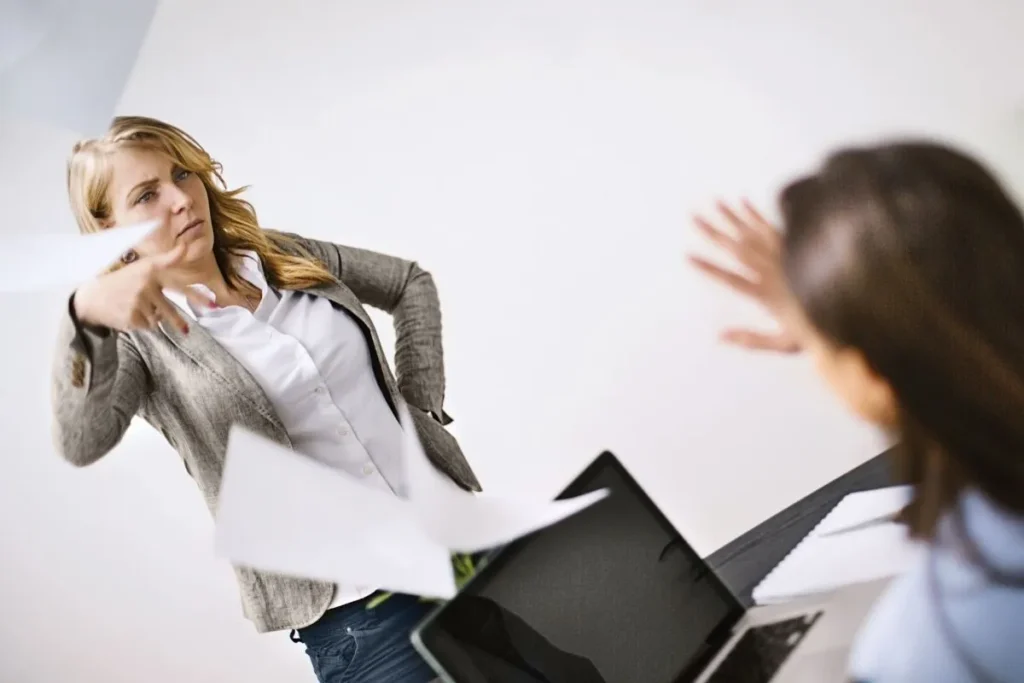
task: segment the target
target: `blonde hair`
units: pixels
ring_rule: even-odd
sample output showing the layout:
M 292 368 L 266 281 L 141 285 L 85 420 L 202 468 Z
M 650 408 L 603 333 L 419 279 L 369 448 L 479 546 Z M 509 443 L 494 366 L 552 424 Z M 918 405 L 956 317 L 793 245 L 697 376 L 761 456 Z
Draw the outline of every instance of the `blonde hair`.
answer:
M 254 251 L 262 261 L 267 281 L 271 286 L 289 289 L 303 289 L 334 282 L 336 278 L 312 257 L 291 255 L 288 251 L 306 253 L 295 241 L 283 234 L 267 232 L 259 225 L 253 205 L 240 197 L 247 187 L 228 190 L 222 176 L 222 168 L 192 136 L 169 124 L 149 117 L 123 116 L 115 118 L 105 136 L 76 142 L 68 161 L 67 180 L 70 203 L 81 233 L 92 233 L 103 229 L 102 222 L 111 217 L 111 207 L 108 193 L 112 177 L 111 155 L 123 148 L 145 149 L 164 154 L 180 167 L 197 175 L 202 181 L 208 194 L 214 239 L 213 251 L 219 267 L 229 286 L 245 293 L 256 294 L 254 286 L 236 273 L 232 255 L 245 250 Z

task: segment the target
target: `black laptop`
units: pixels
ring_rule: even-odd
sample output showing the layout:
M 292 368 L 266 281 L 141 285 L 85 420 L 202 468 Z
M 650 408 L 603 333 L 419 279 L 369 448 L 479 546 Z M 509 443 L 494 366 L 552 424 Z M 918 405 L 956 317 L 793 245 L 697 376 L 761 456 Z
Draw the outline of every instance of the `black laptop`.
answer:
M 437 607 L 413 633 L 413 644 L 444 680 L 459 683 L 669 683 L 694 679 L 731 635 L 731 628 L 744 614 L 743 606 L 684 540 L 612 453 L 602 453 L 558 498 L 567 498 L 608 487 L 610 496 L 571 518 L 493 551 L 475 577 L 452 600 Z

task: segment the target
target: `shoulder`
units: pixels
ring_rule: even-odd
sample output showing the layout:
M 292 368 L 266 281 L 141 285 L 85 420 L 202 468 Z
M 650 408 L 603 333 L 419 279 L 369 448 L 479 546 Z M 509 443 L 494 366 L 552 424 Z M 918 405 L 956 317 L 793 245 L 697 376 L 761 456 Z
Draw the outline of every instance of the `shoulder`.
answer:
M 415 276 L 429 275 L 416 261 L 364 248 L 318 239 L 310 238 L 294 233 L 265 229 L 266 233 L 278 248 L 293 255 L 316 259 L 337 277 L 358 283 L 363 281 L 379 283 L 384 282 L 389 283 L 404 282 Z
M 271 243 L 278 252 L 288 257 L 313 262 L 318 266 L 322 268 L 336 280 L 341 279 L 344 265 L 338 245 L 326 241 L 310 238 L 296 233 L 267 229 L 263 230 Z
M 358 254 L 360 250 L 326 240 L 311 238 L 297 233 L 268 229 L 263 229 L 267 236 L 275 247 L 287 255 L 302 258 L 310 258 L 320 262 L 337 275 L 343 263 Z
M 277 249 L 291 256 L 304 257 L 322 258 L 325 244 L 321 241 L 308 238 L 296 233 L 270 229 L 263 229 L 266 235 Z
M 981 571 L 966 564 L 949 549 L 927 546 L 905 574 L 894 580 L 889 589 L 880 599 L 863 625 L 851 654 L 850 673 L 856 679 L 884 683 L 891 681 L 922 682 L 940 680 L 954 683 L 974 681 L 970 666 L 960 654 L 962 650 L 992 673 L 1018 670 L 1012 667 L 1024 667 L 1024 657 L 999 648 L 997 644 L 1009 637 L 1024 638 L 1024 592 L 1017 590 L 1015 597 L 1009 596 L 1006 589 L 988 584 Z

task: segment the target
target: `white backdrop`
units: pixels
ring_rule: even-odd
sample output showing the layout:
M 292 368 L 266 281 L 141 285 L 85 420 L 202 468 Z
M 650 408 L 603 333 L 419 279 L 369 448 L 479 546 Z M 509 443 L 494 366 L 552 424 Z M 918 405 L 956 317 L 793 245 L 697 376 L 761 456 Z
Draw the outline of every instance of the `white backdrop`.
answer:
M 686 272 L 682 253 L 693 245 L 686 217 L 716 197 L 745 193 L 767 203 L 780 183 L 835 144 L 907 132 L 943 135 L 982 151 L 1014 181 L 1024 178 L 1016 92 L 1008 89 L 1024 51 L 1012 30 L 1024 17 L 1010 3 L 888 0 L 839 11 L 808 0 L 764 3 L 546 0 L 505 3 L 304 0 L 296 4 L 231 0 L 163 1 L 118 110 L 164 118 L 190 131 L 224 164 L 229 184 L 246 185 L 265 225 L 414 258 L 434 273 L 442 296 L 453 428 L 488 490 L 554 493 L 602 448 L 617 452 L 698 550 L 705 553 L 880 450 L 884 444 L 870 430 L 846 417 L 802 361 L 759 357 L 718 347 L 714 333 L 727 321 L 761 322 L 756 313 Z M 60 463 L 49 441 L 49 361 L 61 294 L 0 298 L 5 325 L 0 427 L 8 436 L 0 488 L 0 679 L 7 681 L 312 681 L 307 661 L 284 633 L 259 637 L 242 618 L 230 570 L 212 555 L 212 524 L 174 452 L 142 424 L 108 459 L 82 471 Z M 39 126 L 0 120 L 0 192 L 6 232 L 73 230 L 64 194 L 63 163 L 76 135 Z M 386 341 L 393 336 L 386 316 L 376 315 Z

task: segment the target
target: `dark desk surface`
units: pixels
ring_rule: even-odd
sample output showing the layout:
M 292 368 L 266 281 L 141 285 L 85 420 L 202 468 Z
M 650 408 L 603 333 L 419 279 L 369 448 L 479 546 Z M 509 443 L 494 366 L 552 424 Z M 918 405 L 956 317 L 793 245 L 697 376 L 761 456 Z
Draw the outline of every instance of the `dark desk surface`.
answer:
M 708 562 L 743 602 L 748 605 L 752 603 L 751 594 L 754 588 L 828 513 L 845 495 L 853 492 L 884 487 L 894 484 L 890 469 L 888 453 L 883 453 L 841 476 L 780 512 L 719 549 L 706 558 Z

